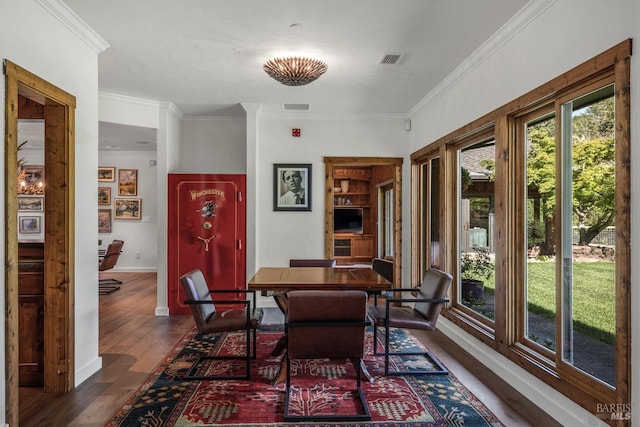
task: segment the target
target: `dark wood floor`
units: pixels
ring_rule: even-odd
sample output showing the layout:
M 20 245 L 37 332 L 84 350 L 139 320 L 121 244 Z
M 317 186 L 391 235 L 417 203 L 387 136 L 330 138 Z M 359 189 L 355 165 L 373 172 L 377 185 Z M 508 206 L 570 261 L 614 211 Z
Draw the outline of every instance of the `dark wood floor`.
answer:
M 60 395 L 45 393 L 36 388 L 20 388 L 20 426 L 75 426 L 90 427 L 104 426 L 127 399 L 143 382 L 171 349 L 194 325 L 191 316 L 156 317 L 154 313 L 156 305 L 156 276 L 152 273 L 113 273 L 109 276 L 122 279 L 124 283 L 120 290 L 100 297 L 100 353 L 103 363 L 103 368 L 70 393 Z M 426 333 L 420 337 L 458 378 L 508 426 L 531 426 L 518 412 L 524 414 L 537 425 L 554 425 L 553 421 L 547 418 L 523 399 L 508 385 L 487 372 L 466 369 L 455 356 L 455 346 L 439 333 Z

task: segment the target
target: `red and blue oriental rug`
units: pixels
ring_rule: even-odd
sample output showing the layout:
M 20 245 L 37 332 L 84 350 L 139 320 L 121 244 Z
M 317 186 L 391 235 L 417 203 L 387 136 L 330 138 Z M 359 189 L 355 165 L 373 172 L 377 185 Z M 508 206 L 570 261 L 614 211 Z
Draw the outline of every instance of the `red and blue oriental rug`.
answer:
M 285 383 L 271 384 L 279 371 L 283 355 L 271 356 L 270 353 L 283 333 L 280 327 L 259 330 L 257 356 L 251 365 L 251 380 L 185 381 L 181 378 L 199 354 L 242 354 L 245 349 L 244 333 L 228 333 L 201 335 L 190 332 L 106 426 L 111 427 L 150 426 L 225 426 L 266 427 L 279 426 L 320 427 L 339 426 L 343 427 L 372 426 L 382 427 L 419 426 L 503 426 L 497 418 L 452 375 L 420 375 L 384 376 L 384 357 L 371 355 L 372 333 L 367 332 L 365 365 L 375 381 L 369 383 L 363 378 L 362 386 L 372 417 L 372 421 L 358 422 L 284 423 L 283 418 Z M 317 414 L 346 414 L 361 411 L 354 396 L 355 384 L 355 371 L 351 363 L 340 360 L 292 360 L 292 383 L 294 387 L 291 394 L 290 411 Z M 393 330 L 392 339 L 395 348 L 404 349 L 421 346 L 419 342 L 408 330 Z M 217 361 L 204 369 L 211 373 L 227 371 L 244 372 L 244 361 Z M 421 357 L 394 358 L 392 363 L 405 369 L 421 369 L 432 364 Z

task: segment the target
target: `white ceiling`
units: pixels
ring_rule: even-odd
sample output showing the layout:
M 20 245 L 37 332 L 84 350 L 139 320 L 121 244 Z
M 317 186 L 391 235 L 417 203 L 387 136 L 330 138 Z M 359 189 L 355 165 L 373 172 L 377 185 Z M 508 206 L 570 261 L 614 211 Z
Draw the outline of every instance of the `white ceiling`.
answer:
M 63 0 L 69 7 L 111 46 L 99 56 L 99 91 L 173 103 L 187 116 L 245 116 L 240 103 L 262 103 L 264 111 L 282 111 L 282 103 L 308 103 L 312 113 L 349 114 L 405 114 L 520 10 L 528 0 L 171 0 Z M 316 81 L 302 87 L 287 87 L 273 80 L 262 69 L 263 63 L 272 56 L 310 55 L 328 63 L 328 71 Z M 399 65 L 379 65 L 378 60 L 386 53 L 404 53 Z

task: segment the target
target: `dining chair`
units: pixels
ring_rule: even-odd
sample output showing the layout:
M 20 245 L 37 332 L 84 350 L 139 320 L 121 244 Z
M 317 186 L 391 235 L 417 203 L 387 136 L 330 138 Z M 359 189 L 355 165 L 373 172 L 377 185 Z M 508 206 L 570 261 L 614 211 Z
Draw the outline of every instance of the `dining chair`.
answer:
M 337 263 L 335 259 L 290 259 L 289 264 L 290 267 L 318 267 L 331 268 L 335 267 Z M 278 307 L 284 315 L 286 314 L 288 303 L 288 298 L 286 292 L 276 292 L 272 295 Z
M 289 292 L 289 305 L 285 325 L 287 333 L 286 378 L 284 421 L 356 421 L 371 420 L 371 415 L 361 385 L 362 359 L 364 355 L 365 329 L 368 324 L 367 317 L 367 292 L 356 290 L 335 291 L 313 290 L 297 290 Z M 357 398 L 362 406 L 362 413 L 340 415 L 332 413 L 324 413 L 290 414 L 290 398 L 292 391 L 291 361 L 296 359 L 341 359 L 350 360 L 355 369 Z M 316 382 L 326 381 L 324 378 L 317 378 Z M 305 374 L 298 371 L 297 378 Z
M 372 269 L 375 271 L 392 284 L 394 280 L 393 278 L 394 272 L 394 262 L 391 260 L 383 258 L 374 258 L 372 261 Z
M 246 332 L 246 349 L 245 354 L 228 356 L 212 355 L 200 356 L 182 378 L 187 379 L 202 379 L 206 380 L 221 379 L 250 379 L 250 361 L 256 357 L 257 330 L 262 322 L 263 310 L 256 308 L 256 298 L 255 291 L 238 289 L 209 289 L 205 278 L 201 270 L 196 269 L 181 276 L 180 280 L 187 299 L 183 302 L 189 305 L 199 334 L 206 334 L 241 330 Z M 197 375 L 199 365 L 206 360 L 244 360 L 246 365 L 246 375 Z M 212 295 L 219 294 L 232 294 L 234 293 L 242 293 L 246 296 L 252 295 L 252 299 L 243 299 L 239 300 L 225 299 L 214 300 Z M 221 305 L 243 306 L 243 308 L 226 308 L 222 310 L 217 309 L 216 304 Z
M 405 297 L 397 297 L 389 296 L 385 297 L 385 306 L 378 305 L 377 295 L 374 299 L 374 303 L 368 310 L 368 315 L 374 326 L 374 334 L 373 347 L 375 356 L 379 354 L 377 347 L 377 336 L 378 328 L 384 328 L 384 336 L 383 349 L 385 375 L 424 374 L 448 374 L 447 370 L 431 352 L 419 351 L 399 351 L 395 352 L 390 350 L 390 328 L 398 328 L 434 331 L 443 306 L 448 302 L 447 294 L 452 281 L 452 275 L 432 267 L 425 274 L 421 286 L 417 288 L 394 288 L 391 292 L 403 294 L 407 293 L 416 294 Z M 429 359 L 434 363 L 435 369 L 417 369 L 409 371 L 401 370 L 389 371 L 389 358 L 394 355 L 421 355 Z M 407 306 L 409 302 L 413 306 Z

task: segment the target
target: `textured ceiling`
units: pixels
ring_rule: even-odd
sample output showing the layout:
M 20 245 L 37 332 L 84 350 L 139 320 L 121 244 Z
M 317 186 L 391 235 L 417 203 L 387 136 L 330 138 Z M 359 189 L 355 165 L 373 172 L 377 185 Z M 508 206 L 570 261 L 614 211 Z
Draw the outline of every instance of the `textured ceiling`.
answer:
M 99 86 L 101 91 L 173 103 L 187 115 L 244 115 L 240 103 L 261 103 L 265 111 L 282 111 L 281 103 L 309 103 L 312 113 L 405 114 L 526 4 L 526 0 L 235 0 L 65 0 L 66 4 L 111 46 L 99 56 Z M 303 87 L 287 87 L 270 78 L 261 67 L 270 56 L 307 53 L 328 63 L 328 72 L 318 80 Z M 379 65 L 378 60 L 386 53 L 404 53 L 399 65 Z
M 405 115 L 447 76 L 527 4 L 528 0 L 235 0 L 63 0 L 67 5 L 108 43 L 109 47 L 99 55 L 99 91 L 170 103 L 174 103 L 186 116 L 221 116 L 244 117 L 243 103 L 259 103 L 266 112 L 283 112 L 283 104 L 309 104 L 309 112 L 325 114 Z M 268 58 L 285 55 L 305 55 L 324 60 L 329 70 L 315 82 L 301 87 L 284 86 L 268 76 L 261 67 Z M 155 150 L 155 130 L 101 122 L 99 133 L 101 150 Z M 403 58 L 395 65 L 379 64 L 384 54 L 401 54 Z

